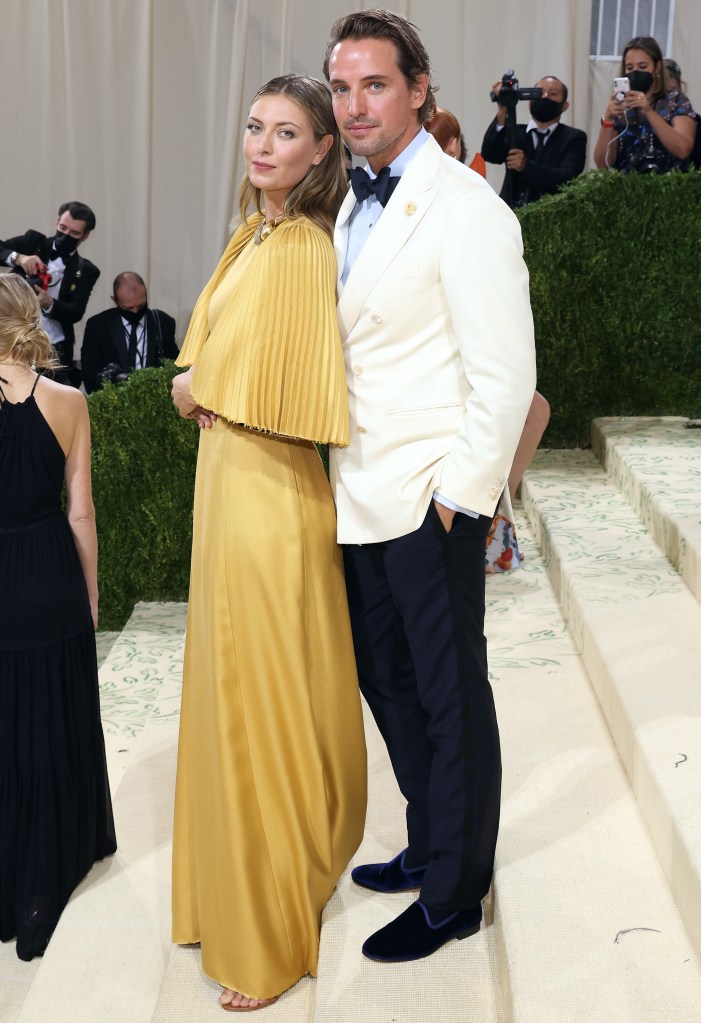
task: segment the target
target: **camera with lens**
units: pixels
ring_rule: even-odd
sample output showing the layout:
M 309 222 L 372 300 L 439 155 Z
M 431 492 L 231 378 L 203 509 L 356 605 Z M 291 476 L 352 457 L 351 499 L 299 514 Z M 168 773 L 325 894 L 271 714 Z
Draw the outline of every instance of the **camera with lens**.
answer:
M 658 154 L 655 147 L 653 134 L 650 133 L 645 151 L 637 155 L 632 162 L 632 169 L 641 174 L 658 173 L 663 170 L 658 159 Z
M 490 91 L 490 100 L 513 111 L 520 100 L 533 100 L 542 98 L 542 91 L 541 87 L 520 88 L 518 80 L 513 69 L 509 69 L 502 77 L 500 92 Z
M 52 276 L 47 270 L 40 270 L 35 274 L 25 275 L 25 278 L 32 288 L 38 287 L 46 291 L 51 284 Z
M 643 156 L 643 158 L 633 163 L 633 168 L 638 174 L 660 173 L 660 168 L 658 164 L 654 159 L 650 159 L 646 156 Z
M 103 369 L 96 374 L 101 384 L 108 383 L 117 384 L 125 382 L 129 378 L 130 373 L 124 370 L 121 365 L 113 362 L 103 367 Z

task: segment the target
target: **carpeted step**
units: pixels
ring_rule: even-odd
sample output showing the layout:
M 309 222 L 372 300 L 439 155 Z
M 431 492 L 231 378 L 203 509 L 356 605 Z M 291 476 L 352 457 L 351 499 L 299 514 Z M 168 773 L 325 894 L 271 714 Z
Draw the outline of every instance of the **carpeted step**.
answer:
M 359 954 L 363 938 L 401 911 L 414 896 L 375 896 L 353 885 L 346 873 L 324 914 L 318 981 L 306 979 L 264 1012 L 266 1017 L 303 1023 L 358 1020 L 373 1023 L 609 1023 L 693 1023 L 701 1000 L 701 977 L 696 956 L 586 674 L 565 627 L 540 556 L 523 521 L 519 527 L 527 562 L 518 573 L 487 579 L 490 662 L 502 738 L 504 769 L 502 822 L 497 859 L 494 923 L 464 942 L 453 942 L 424 962 L 394 966 L 371 963 Z M 114 791 L 120 849 L 113 861 L 94 869 L 67 909 L 18 1018 L 21 1023 L 50 1018 L 53 1023 L 133 1023 L 176 1023 L 223 1018 L 216 1002 L 219 987 L 202 975 L 198 950 L 170 946 L 170 850 L 183 608 L 173 608 L 173 633 L 164 621 L 137 616 L 138 643 L 114 646 L 107 683 L 106 726 L 128 752 L 110 766 L 122 778 Z M 551 532 L 565 491 L 566 516 L 579 516 L 592 499 L 593 536 L 603 534 L 597 487 L 606 488 L 615 523 L 626 509 L 589 456 L 576 455 L 561 471 L 545 459 L 527 480 L 528 501 L 539 488 Z M 367 726 L 371 787 L 366 836 L 354 862 L 388 858 L 404 843 L 403 808 L 381 741 L 368 714 Z M 582 573 L 597 589 L 606 616 L 617 612 L 620 598 L 608 577 L 606 557 Z M 588 620 L 567 597 L 579 640 L 588 636 Z M 664 584 L 694 603 L 668 565 Z M 653 714 L 635 741 L 641 747 L 658 731 Z M 572 562 L 586 558 L 580 547 L 570 545 Z M 622 539 L 616 534 L 612 549 L 620 555 Z M 566 581 L 569 568 L 558 563 L 560 576 Z
M 623 494 L 696 598 L 701 603 L 701 430 L 688 419 L 680 417 L 654 418 L 601 418 L 594 421 L 592 428 L 593 449 L 612 480 Z
M 390 965 L 370 961 L 361 955 L 362 942 L 373 932 L 386 924 L 414 901 L 418 893 L 383 895 L 359 887 L 352 882 L 348 869 L 324 912 L 317 987 L 315 1023 L 373 1023 L 381 1021 L 404 1023 L 506 1023 L 502 1005 L 494 927 L 482 928 L 479 934 L 460 942 L 454 940 L 425 961 Z M 364 841 L 351 864 L 387 861 L 406 845 L 405 804 L 397 788 L 384 744 L 368 709 L 364 706 L 369 774 L 369 802 Z
M 701 661 L 698 655 L 698 639 L 701 634 L 701 609 L 641 521 L 590 452 L 540 452 L 523 485 L 524 502 L 571 633 L 582 658 L 673 893 L 698 953 L 701 947 L 701 775 L 695 767 L 701 760 Z
M 504 771 L 501 827 L 496 866 L 495 931 L 498 939 L 507 1020 L 515 1023 L 690 1023 L 697 1018 L 701 986 L 701 972 L 688 935 L 584 668 L 563 621 L 542 560 L 524 523 L 519 521 L 519 539 L 527 560 L 518 572 L 487 579 L 490 665 L 500 725 Z M 462 1020 L 471 1020 L 468 1006 Z

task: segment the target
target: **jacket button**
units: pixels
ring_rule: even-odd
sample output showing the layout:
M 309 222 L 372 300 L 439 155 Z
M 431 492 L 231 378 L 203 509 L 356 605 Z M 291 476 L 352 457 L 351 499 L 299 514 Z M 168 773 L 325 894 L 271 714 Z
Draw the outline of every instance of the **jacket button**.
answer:
M 354 375 L 359 376 L 363 375 L 364 369 L 362 366 L 357 365 L 353 367 L 353 371 Z
M 362 434 L 366 434 L 367 432 L 366 428 L 363 427 L 359 425 L 356 428 L 356 432 Z
M 371 318 L 374 323 L 379 324 L 383 322 L 382 317 L 377 314 L 373 314 Z

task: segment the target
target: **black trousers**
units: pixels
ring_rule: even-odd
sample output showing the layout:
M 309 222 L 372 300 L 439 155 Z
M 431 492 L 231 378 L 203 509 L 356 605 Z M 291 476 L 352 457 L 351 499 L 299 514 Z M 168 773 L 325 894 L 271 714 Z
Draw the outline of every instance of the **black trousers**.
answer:
M 446 532 L 432 500 L 425 519 L 417 531 L 392 541 L 344 548 L 347 588 L 360 685 L 387 746 L 397 782 L 407 802 L 408 848 L 406 866 L 427 865 L 421 897 L 428 906 L 448 913 L 477 906 L 491 883 L 499 819 L 501 779 L 500 745 L 493 696 L 488 678 L 484 619 L 485 597 L 485 540 L 492 519 L 484 515 L 476 519 L 457 512 L 450 532 Z

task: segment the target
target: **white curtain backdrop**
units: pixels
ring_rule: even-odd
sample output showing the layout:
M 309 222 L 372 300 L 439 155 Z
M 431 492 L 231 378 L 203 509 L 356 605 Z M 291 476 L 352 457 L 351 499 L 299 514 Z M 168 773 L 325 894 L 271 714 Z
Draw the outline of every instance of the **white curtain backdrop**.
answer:
M 150 301 L 176 316 L 181 341 L 194 301 L 223 249 L 236 208 L 241 165 L 240 141 L 250 99 L 262 82 L 284 71 L 302 71 L 320 76 L 328 29 L 335 18 L 349 11 L 378 5 L 360 0 L 135 0 L 1 0 L 0 65 L 3 70 L 2 135 L 4 143 L 3 186 L 0 192 L 0 238 L 15 235 L 31 227 L 51 234 L 59 202 L 77 198 L 94 207 L 98 226 L 82 251 L 103 271 L 88 308 L 88 316 L 108 307 L 113 277 L 125 268 L 139 271 L 147 280 Z M 591 153 L 612 76 L 611 68 L 589 60 L 590 0 L 381 0 L 388 7 L 415 21 L 431 55 L 439 102 L 458 116 L 471 153 L 475 152 L 496 109 L 487 96 L 493 82 L 512 66 L 524 86 L 551 72 L 569 85 L 572 105 L 563 120 L 589 131 Z M 701 6 L 697 0 L 677 0 L 674 48 L 694 96 L 693 56 L 701 53 Z M 493 167 L 488 179 L 499 188 L 503 171 Z

